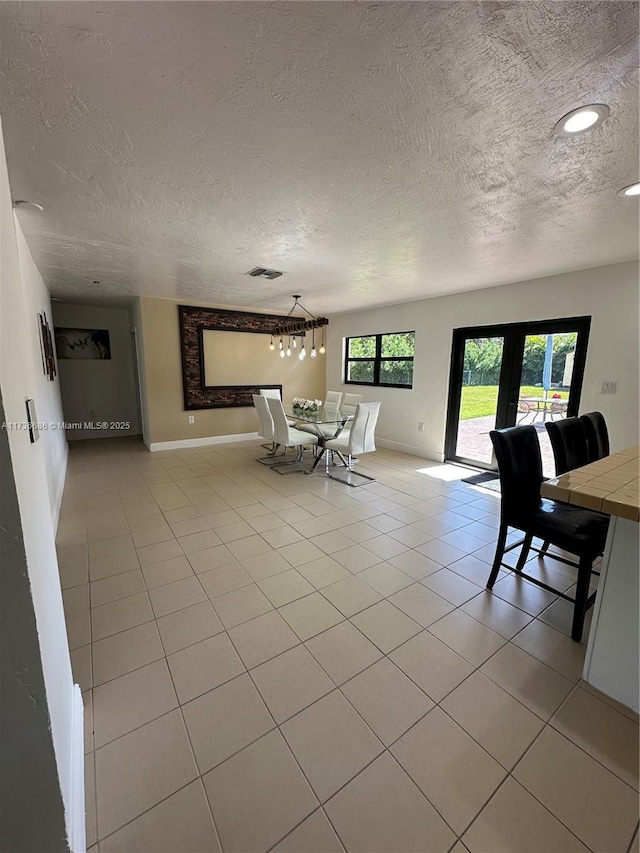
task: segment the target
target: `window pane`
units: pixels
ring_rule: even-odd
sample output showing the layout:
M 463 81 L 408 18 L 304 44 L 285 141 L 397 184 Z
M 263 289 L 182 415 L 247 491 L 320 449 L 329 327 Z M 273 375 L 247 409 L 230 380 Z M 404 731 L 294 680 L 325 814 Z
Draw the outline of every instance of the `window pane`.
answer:
M 381 362 L 380 373 L 380 383 L 386 383 L 411 385 L 413 373 L 413 361 L 398 361 L 390 360 Z
M 376 353 L 376 336 L 368 336 L 364 337 L 349 338 L 349 351 L 348 356 L 351 358 L 374 358 Z
M 350 362 L 348 366 L 348 381 L 361 382 L 373 382 L 374 378 L 374 360 L 369 361 Z
M 382 357 L 414 356 L 414 342 L 415 332 L 404 332 L 406 333 L 387 334 L 382 336 Z

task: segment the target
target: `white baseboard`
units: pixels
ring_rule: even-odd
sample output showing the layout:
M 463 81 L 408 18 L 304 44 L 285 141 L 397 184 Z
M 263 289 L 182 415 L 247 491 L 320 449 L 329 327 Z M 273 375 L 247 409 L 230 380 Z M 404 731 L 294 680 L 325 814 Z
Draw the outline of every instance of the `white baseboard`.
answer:
M 199 447 L 237 442 L 256 440 L 260 438 L 257 432 L 249 433 L 211 436 L 199 438 L 169 441 L 159 442 L 152 442 L 146 445 L 151 452 L 160 451 Z
M 63 452 L 64 456 L 60 469 L 58 473 L 58 477 L 52 509 L 52 519 L 54 534 L 57 530 L 58 526 L 66 478 L 68 462 L 69 448 L 67 443 L 65 443 Z
M 376 444 L 381 447 L 406 453 L 422 458 L 438 462 L 444 462 L 444 454 L 422 448 L 404 444 L 388 440 L 382 439 L 376 437 Z
M 65 815 L 66 827 L 71 853 L 86 853 L 85 808 L 84 744 L 84 708 L 80 686 L 74 683 L 73 688 L 71 731 L 71 771 L 70 800 Z

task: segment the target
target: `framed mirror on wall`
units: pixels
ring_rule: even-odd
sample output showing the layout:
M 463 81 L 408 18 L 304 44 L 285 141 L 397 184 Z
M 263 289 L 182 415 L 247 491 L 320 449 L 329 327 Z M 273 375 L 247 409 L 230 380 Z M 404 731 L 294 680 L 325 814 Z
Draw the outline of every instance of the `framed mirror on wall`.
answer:
M 205 388 L 215 389 L 220 386 L 252 386 L 258 384 L 261 389 L 281 384 L 282 366 L 280 359 L 264 349 L 268 346 L 268 337 L 244 332 L 203 329 L 201 333 Z

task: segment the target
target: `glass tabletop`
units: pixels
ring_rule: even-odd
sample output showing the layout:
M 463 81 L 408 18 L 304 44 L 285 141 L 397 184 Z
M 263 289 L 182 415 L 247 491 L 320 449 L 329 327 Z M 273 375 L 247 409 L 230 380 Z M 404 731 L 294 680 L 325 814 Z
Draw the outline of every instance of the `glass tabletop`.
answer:
M 313 424 L 343 424 L 353 419 L 353 414 L 333 410 L 330 412 L 325 412 L 323 406 L 317 412 L 303 412 L 298 409 L 294 409 L 290 404 L 284 406 L 287 416 L 298 421 Z

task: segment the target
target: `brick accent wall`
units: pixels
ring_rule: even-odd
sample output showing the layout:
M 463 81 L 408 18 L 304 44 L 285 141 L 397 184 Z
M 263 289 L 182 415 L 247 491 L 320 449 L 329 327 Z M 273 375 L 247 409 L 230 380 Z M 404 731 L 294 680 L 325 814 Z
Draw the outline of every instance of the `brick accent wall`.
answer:
M 206 387 L 205 382 L 204 361 L 202 347 L 202 331 L 207 330 L 219 330 L 270 334 L 283 323 L 284 316 L 178 305 L 179 316 L 182 363 L 184 406 L 185 410 L 190 410 L 253 406 L 252 395 L 258 394 L 260 389 L 265 387 L 282 389 L 280 385 L 272 386 L 263 385 L 255 386 L 224 386 Z

